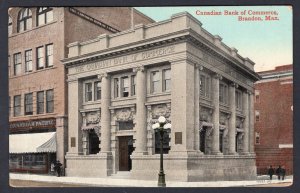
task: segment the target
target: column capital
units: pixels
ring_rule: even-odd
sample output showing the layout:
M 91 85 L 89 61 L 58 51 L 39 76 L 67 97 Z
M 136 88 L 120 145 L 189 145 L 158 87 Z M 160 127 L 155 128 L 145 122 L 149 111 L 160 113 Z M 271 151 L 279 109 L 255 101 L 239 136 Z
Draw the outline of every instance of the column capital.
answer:
M 233 82 L 229 84 L 230 86 L 236 88 L 236 90 L 239 86 L 237 83 Z
M 216 79 L 222 80 L 223 78 L 220 74 L 216 73 L 212 76 L 212 77 Z
M 197 64 L 196 62 L 195 67 L 195 68 L 201 71 L 204 69 L 202 65 L 201 64 Z
M 249 90 L 248 90 L 245 92 L 249 95 L 253 95 L 253 92 Z
M 137 73 L 139 71 L 144 72 L 145 69 L 143 65 L 142 66 L 134 67 L 133 69 L 133 73 Z
M 102 80 L 102 78 L 108 78 L 109 76 L 109 74 L 107 73 L 102 73 L 98 75 L 97 74 L 97 79 Z

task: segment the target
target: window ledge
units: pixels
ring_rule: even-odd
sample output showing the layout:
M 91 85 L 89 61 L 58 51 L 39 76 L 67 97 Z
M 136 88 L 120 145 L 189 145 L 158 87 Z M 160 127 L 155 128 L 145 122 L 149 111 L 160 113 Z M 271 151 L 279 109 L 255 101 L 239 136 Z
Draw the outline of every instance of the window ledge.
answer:
M 136 98 L 136 96 L 130 96 L 128 97 L 123 97 L 111 99 L 112 102 L 124 101 L 129 100 L 135 100 Z
M 160 96 L 170 95 L 171 93 L 171 91 L 167 92 L 153 93 L 147 94 L 147 97 L 151 97 Z
M 31 72 L 23 73 L 19 75 L 12 75 L 8 78 L 12 79 L 21 77 L 31 75 L 32 74 L 41 72 L 49 70 L 59 68 L 56 66 L 51 66 L 53 67 L 42 68 L 44 69 L 36 70 Z
M 83 102 L 83 105 L 88 105 L 101 104 L 101 100 L 96 100 L 98 101 L 93 101 Z

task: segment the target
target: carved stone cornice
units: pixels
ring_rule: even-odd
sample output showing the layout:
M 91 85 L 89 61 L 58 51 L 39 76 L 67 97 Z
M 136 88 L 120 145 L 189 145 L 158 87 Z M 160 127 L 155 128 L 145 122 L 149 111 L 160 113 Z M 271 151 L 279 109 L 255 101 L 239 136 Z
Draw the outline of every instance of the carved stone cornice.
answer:
M 233 82 L 229 84 L 230 86 L 236 88 L 236 89 L 240 86 L 236 83 Z
M 221 75 L 217 73 L 215 73 L 212 77 L 216 79 L 222 80 L 223 79 L 222 75 Z
M 204 69 L 202 65 L 197 63 L 196 65 L 195 63 L 195 68 L 198 70 L 202 71 Z

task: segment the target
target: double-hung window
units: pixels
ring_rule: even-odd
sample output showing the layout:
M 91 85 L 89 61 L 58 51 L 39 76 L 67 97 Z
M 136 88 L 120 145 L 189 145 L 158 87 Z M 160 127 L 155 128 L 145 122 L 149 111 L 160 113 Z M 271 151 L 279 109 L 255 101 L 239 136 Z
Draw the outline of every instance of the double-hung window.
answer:
M 236 99 L 236 108 L 240 110 L 242 109 L 242 93 L 240 91 L 236 91 L 235 95 L 236 94 L 235 98 L 236 96 L 235 101 Z
M 54 111 L 54 92 L 52 88 L 51 90 L 47 90 L 46 93 L 46 112 L 49 113 L 53 113 Z
M 227 104 L 228 96 L 228 89 L 227 85 L 223 84 L 220 84 L 219 89 L 219 99 L 220 103 Z
M 118 98 L 119 96 L 119 89 L 120 87 L 119 82 L 119 78 L 114 78 L 114 98 Z
M 14 116 L 17 117 L 15 116 L 20 116 L 21 114 L 21 95 L 16 95 L 18 96 L 14 96 Z
M 14 55 L 14 75 L 20 75 L 22 70 L 21 59 L 21 53 L 17 53 L 15 54 Z
M 38 26 L 49 23 L 49 22 L 53 21 L 53 9 L 49 7 L 39 7 L 37 13 L 37 26 Z
M 131 94 L 132 96 L 136 95 L 136 75 L 132 75 L 131 78 Z
M 25 113 L 23 114 L 28 115 L 32 115 L 33 113 L 33 94 L 31 93 L 27 94 L 25 94 Z
M 121 78 L 122 86 L 122 97 L 128 97 L 129 95 L 129 80 L 128 76 L 123 77 Z
M 36 55 L 37 53 L 36 57 L 37 59 L 37 69 L 43 69 L 44 67 L 44 51 L 43 47 L 38 47 L 37 50 Z
M 93 101 L 92 100 L 92 94 L 93 96 L 92 91 L 93 93 L 92 88 L 92 83 L 86 83 L 85 86 L 85 102 Z
M 11 35 L 12 33 L 12 19 L 9 15 L 8 26 L 8 34 Z
M 37 114 L 43 114 L 44 112 L 44 91 L 41 91 L 37 92 Z
M 155 93 L 159 92 L 160 76 L 159 71 L 152 71 L 151 74 L 151 93 Z
M 46 45 L 46 67 L 52 67 L 53 65 L 53 44 L 50 44 Z
M 210 96 L 210 86 L 211 84 L 210 77 L 205 75 L 200 75 L 200 95 L 204 97 L 209 98 Z
M 100 100 L 101 98 L 101 82 L 100 81 L 96 81 L 95 83 L 94 81 L 94 99 L 96 100 Z
M 170 91 L 171 89 L 171 70 L 169 69 L 164 69 L 163 72 L 163 91 Z
M 32 64 L 33 66 L 32 59 L 32 50 L 29 50 L 25 51 L 25 72 L 32 72 Z
M 26 31 L 27 30 L 32 28 L 32 13 L 30 9 L 28 8 L 24 8 L 20 10 L 18 17 L 18 32 Z

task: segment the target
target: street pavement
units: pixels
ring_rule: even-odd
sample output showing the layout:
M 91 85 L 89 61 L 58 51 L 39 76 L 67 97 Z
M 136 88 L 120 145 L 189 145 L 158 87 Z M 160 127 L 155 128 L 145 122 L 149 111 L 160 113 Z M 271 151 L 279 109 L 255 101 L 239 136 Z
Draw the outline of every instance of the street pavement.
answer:
M 59 177 L 46 175 L 26 174 L 10 173 L 10 185 L 13 187 L 157 187 L 157 181 L 136 180 L 132 179 L 117 179 L 112 177 L 102 178 L 95 178 L 75 177 L 63 176 Z M 167 187 L 243 187 L 247 186 L 268 187 L 273 187 L 288 186 L 292 184 L 293 180 L 293 176 L 287 176 L 285 180 L 276 180 L 278 179 L 269 180 L 267 176 L 258 176 L 257 180 L 247 181 L 225 181 L 203 182 L 186 182 L 170 181 L 166 180 Z

